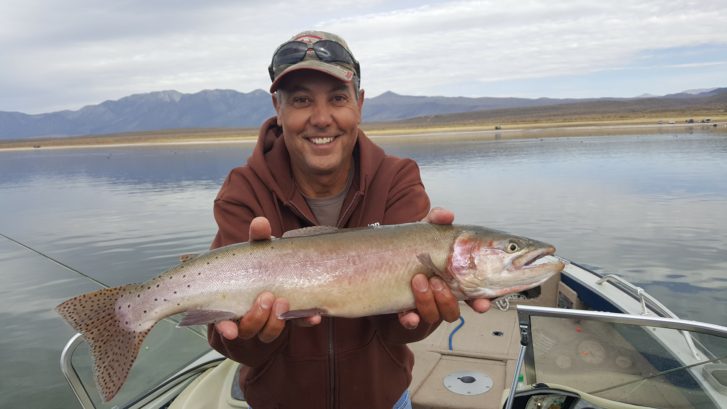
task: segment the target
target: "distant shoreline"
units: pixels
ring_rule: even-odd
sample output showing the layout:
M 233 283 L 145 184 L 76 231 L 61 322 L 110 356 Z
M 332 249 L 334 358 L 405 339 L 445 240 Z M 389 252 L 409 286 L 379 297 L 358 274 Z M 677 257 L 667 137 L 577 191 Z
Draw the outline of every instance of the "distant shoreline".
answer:
M 437 139 L 453 138 L 459 140 L 500 140 L 529 139 L 563 137 L 584 137 L 593 136 L 645 134 L 703 132 L 724 132 L 727 136 L 727 122 L 712 122 L 708 124 L 697 123 L 687 124 L 620 124 L 616 123 L 608 124 L 572 126 L 549 126 L 510 128 L 496 130 L 490 129 L 479 129 L 457 128 L 428 131 L 384 133 L 366 132 L 371 138 L 418 139 L 426 138 Z
M 362 125 L 366 134 L 373 139 L 400 140 L 439 140 L 443 139 L 470 140 L 527 139 L 537 138 L 616 135 L 630 135 L 642 133 L 652 134 L 678 132 L 723 132 L 727 134 L 727 117 L 719 118 L 707 123 L 646 123 L 615 121 L 608 121 L 584 123 L 571 123 L 553 122 L 529 124 L 515 124 L 496 128 L 490 125 L 420 127 L 416 126 L 407 127 L 397 126 L 387 127 L 387 124 Z M 28 150 L 109 148 L 143 146 L 186 146 L 212 144 L 249 144 L 257 141 L 257 129 L 213 129 L 211 130 L 170 130 L 108 135 L 33 139 L 6 141 L 0 141 L 0 151 L 19 151 Z

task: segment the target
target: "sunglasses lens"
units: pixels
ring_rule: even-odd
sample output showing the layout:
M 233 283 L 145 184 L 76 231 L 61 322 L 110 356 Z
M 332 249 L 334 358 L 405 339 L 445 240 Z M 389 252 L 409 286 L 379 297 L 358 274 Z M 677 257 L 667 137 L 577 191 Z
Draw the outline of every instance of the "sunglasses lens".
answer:
M 353 65 L 354 64 L 352 56 L 346 50 L 343 46 L 336 42 L 328 40 L 321 40 L 313 44 L 313 48 L 320 60 L 327 62 L 339 62 Z
M 276 53 L 273 60 L 273 66 L 276 67 L 283 65 L 291 65 L 303 60 L 308 49 L 308 44 L 301 42 L 289 42 L 281 47 Z

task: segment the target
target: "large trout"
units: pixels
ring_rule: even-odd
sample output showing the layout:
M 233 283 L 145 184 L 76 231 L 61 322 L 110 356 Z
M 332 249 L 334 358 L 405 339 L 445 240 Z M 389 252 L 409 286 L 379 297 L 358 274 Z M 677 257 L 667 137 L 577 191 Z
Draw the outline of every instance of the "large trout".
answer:
M 278 239 L 231 245 L 210 251 L 174 267 L 143 284 L 133 284 L 90 292 L 65 301 L 57 307 L 58 313 L 83 335 L 90 345 L 96 382 L 105 400 L 113 398 L 124 383 L 146 335 L 158 321 L 173 314 L 185 313 L 180 325 L 204 324 L 241 317 L 251 306 L 260 292 L 267 291 L 289 300 L 290 311 L 281 317 L 287 319 L 319 314 L 342 317 L 358 317 L 397 312 L 414 308 L 414 300 L 410 285 L 412 277 L 418 273 L 440 276 L 459 299 L 482 297 L 493 298 L 538 286 L 565 266 L 555 257 L 541 258 L 554 253 L 554 246 L 533 240 L 477 226 L 412 224 L 336 230 L 303 229 Z

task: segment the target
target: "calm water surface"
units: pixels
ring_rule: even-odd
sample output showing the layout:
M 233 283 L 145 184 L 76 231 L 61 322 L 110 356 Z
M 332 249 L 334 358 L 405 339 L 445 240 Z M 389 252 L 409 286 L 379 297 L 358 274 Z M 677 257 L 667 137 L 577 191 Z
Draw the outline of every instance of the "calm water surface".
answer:
M 428 139 L 416 144 L 380 141 L 391 154 L 417 159 L 433 204 L 454 210 L 458 222 L 486 225 L 554 243 L 559 254 L 602 271 L 617 273 L 650 292 L 681 317 L 727 325 L 727 136 L 723 133 L 554 138 L 510 141 L 440 141 Z M 0 152 L 0 232 L 110 286 L 149 279 L 177 262 L 178 255 L 205 251 L 216 230 L 211 210 L 214 197 L 228 171 L 248 158 L 252 145 L 211 145 Z M 0 340 L 0 407 L 75 407 L 75 400 L 57 368 L 60 350 L 72 332 L 51 309 L 67 297 L 97 288 L 95 283 L 36 255 L 14 243 L 0 238 L 0 325 L 5 329 Z

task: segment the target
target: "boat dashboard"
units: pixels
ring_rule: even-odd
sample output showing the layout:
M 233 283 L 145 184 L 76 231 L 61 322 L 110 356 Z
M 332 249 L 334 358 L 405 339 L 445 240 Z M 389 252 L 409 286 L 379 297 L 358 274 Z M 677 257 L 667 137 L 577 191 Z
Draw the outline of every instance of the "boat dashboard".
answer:
M 586 397 L 584 393 L 570 389 L 566 389 L 561 386 L 554 386 L 543 384 L 538 384 L 525 390 L 518 391 L 514 396 L 509 409 L 621 409 L 642 408 L 630 405 L 626 405 L 620 402 L 608 401 L 598 398 L 595 399 Z M 503 403 L 503 409 L 508 408 L 508 402 Z M 592 401 L 597 400 L 598 404 Z

